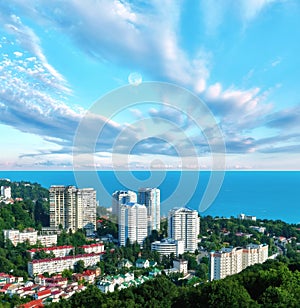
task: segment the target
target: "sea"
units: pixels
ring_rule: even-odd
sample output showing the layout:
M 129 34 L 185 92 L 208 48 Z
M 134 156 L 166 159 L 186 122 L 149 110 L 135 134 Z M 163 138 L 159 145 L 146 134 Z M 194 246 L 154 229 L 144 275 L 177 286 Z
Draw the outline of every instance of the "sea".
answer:
M 255 216 L 259 219 L 281 220 L 290 223 L 300 224 L 300 171 L 227 171 L 223 174 L 207 171 L 100 171 L 0 171 L 0 178 L 7 178 L 13 181 L 27 181 L 40 184 L 47 189 L 52 185 L 74 185 L 80 188 L 91 187 L 96 188 L 99 205 L 107 207 L 111 207 L 111 194 L 117 190 L 131 190 L 136 191 L 141 187 L 158 187 L 161 192 L 161 216 L 166 216 L 170 209 L 176 207 L 187 207 L 198 210 L 201 216 L 210 215 L 214 217 L 237 217 L 239 213 Z M 213 177 L 218 177 L 217 181 L 210 181 Z

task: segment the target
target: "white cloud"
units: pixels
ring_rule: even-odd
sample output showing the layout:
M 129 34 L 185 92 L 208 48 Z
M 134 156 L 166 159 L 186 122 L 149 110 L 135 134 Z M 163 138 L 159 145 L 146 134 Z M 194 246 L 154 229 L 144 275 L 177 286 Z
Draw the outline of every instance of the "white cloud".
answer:
M 18 51 L 15 51 L 14 54 L 17 58 L 22 57 L 23 53 Z
M 35 56 L 39 60 L 40 64 L 46 69 L 53 78 L 51 81 L 52 86 L 57 88 L 62 91 L 70 93 L 70 89 L 67 85 L 67 83 L 63 76 L 51 65 L 49 63 L 40 46 L 40 41 L 38 37 L 31 28 L 23 24 L 20 18 L 14 14 L 11 14 L 7 16 L 3 14 L 0 14 L 0 20 L 3 22 L 8 34 L 14 37 L 16 42 L 26 51 L 32 55 L 32 60 Z M 17 58 L 21 57 L 24 53 L 17 51 L 13 53 Z M 8 42 L 5 36 L 2 40 L 3 43 Z M 50 82 L 50 77 L 47 81 Z
M 221 0 L 209 0 L 211 1 L 202 0 L 201 5 L 204 15 L 204 24 L 206 28 L 207 33 L 211 35 L 216 33 L 218 29 L 226 19 L 238 18 L 242 22 L 241 26 L 244 27 L 248 25 L 248 23 L 252 21 L 258 17 L 264 9 L 268 7 L 268 6 L 277 2 L 282 2 L 282 0 L 229 0 L 225 1 Z
M 240 8 L 240 12 L 242 19 L 246 22 L 248 22 L 256 18 L 262 11 L 265 8 L 269 5 L 276 2 L 280 2 L 282 0 L 250 0 L 252 1 L 244 0 L 240 0 L 238 1 Z

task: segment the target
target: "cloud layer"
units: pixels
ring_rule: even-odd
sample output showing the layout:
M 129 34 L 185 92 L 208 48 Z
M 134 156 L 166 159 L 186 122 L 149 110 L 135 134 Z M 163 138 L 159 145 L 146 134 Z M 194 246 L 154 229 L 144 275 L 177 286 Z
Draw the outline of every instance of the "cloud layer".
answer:
M 273 89 L 266 89 L 259 85 L 248 88 L 241 88 L 235 85 L 225 87 L 221 81 L 214 82 L 210 81 L 213 64 L 213 54 L 200 40 L 197 50 L 192 55 L 182 47 L 179 33 L 181 20 L 181 1 L 166 1 L 162 6 L 160 1 L 153 1 L 149 4 L 138 5 L 139 1 L 126 2 L 105 0 L 99 1 L 90 0 L 50 1 L 32 1 L 30 7 L 23 1 L 15 0 L 0 5 L 0 20 L 3 25 L 1 42 L 0 83 L 0 122 L 12 126 L 23 132 L 39 135 L 46 140 L 60 146 L 60 150 L 45 151 L 35 155 L 51 157 L 59 165 L 55 157 L 67 155 L 70 160 L 74 135 L 79 124 L 86 111 L 72 105 L 72 89 L 63 75 L 48 62 L 38 35 L 24 20 L 33 19 L 41 27 L 48 27 L 71 39 L 75 46 L 97 61 L 110 62 L 125 67 L 135 67 L 140 68 L 155 79 L 175 83 L 188 88 L 201 97 L 215 116 L 224 134 L 228 153 L 234 154 L 299 152 L 300 148 L 299 144 L 300 106 L 275 111 L 273 102 L 268 98 Z M 97 123 L 107 123 L 95 147 L 95 151 L 99 157 L 107 156 L 113 149 L 124 155 L 124 146 L 130 140 L 136 143 L 132 156 L 136 160 L 140 157 L 154 154 L 173 158 L 178 154 L 171 143 L 166 141 L 172 140 L 174 132 L 165 132 L 156 138 L 150 138 L 143 141 L 139 140 L 140 133 L 134 126 L 127 128 L 129 124 L 107 119 L 99 114 L 90 116 L 90 126 L 86 128 L 86 137 L 93 135 Z M 211 35 L 219 31 L 232 5 L 236 18 L 240 19 L 241 28 L 246 27 L 278 0 L 232 1 L 201 1 L 206 30 Z M 193 122 L 185 115 L 162 104 L 160 107 L 133 111 L 140 117 L 172 121 L 182 130 L 187 131 L 200 156 L 208 156 L 209 144 L 199 129 L 193 132 Z M 127 136 L 114 149 L 114 140 L 126 129 Z M 268 130 L 268 136 L 262 136 L 253 132 L 258 129 Z M 279 58 L 271 63 L 273 67 L 280 65 Z M 188 145 L 182 140 L 181 145 L 184 149 Z M 21 13 L 27 18 L 23 19 L 17 14 Z M 52 165 L 51 161 L 45 160 L 45 164 Z M 182 151 L 183 155 L 188 155 L 187 151 Z M 31 155 L 22 155 L 22 159 Z

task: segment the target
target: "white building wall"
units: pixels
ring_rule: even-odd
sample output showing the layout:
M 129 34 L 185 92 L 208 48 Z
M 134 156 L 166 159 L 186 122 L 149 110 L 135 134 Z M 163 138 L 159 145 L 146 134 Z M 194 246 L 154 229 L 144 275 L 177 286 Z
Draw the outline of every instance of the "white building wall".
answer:
M 198 247 L 198 238 L 199 232 L 200 220 L 198 216 L 198 212 L 196 211 L 185 208 L 176 208 L 169 211 L 168 218 L 168 237 L 177 240 L 182 240 L 184 243 L 184 252 L 194 252 Z
M 247 267 L 254 264 L 258 263 L 262 263 L 266 261 L 268 257 L 268 245 L 259 245 L 251 244 L 244 248 L 224 248 L 220 251 L 210 253 L 210 279 L 213 280 L 222 279 L 227 276 L 235 274 L 240 272 Z
M 140 188 L 138 192 L 137 203 L 140 204 L 145 205 L 147 209 L 148 223 L 148 235 L 150 235 L 153 229 L 154 230 L 160 230 L 160 190 L 157 188 Z
M 125 246 L 128 237 L 131 243 L 137 242 L 141 245 L 147 236 L 147 210 L 145 206 L 134 203 L 129 203 L 125 205 L 120 205 L 118 218 L 119 224 L 119 242 L 121 246 Z
M 29 276 L 33 277 L 33 276 L 47 272 L 50 274 L 55 273 L 59 273 L 66 269 L 73 269 L 75 264 L 80 260 L 84 261 L 84 266 L 86 267 L 95 265 L 96 263 L 100 261 L 100 254 L 87 254 L 83 255 L 71 256 L 61 258 L 34 260 L 28 263 L 28 272 Z

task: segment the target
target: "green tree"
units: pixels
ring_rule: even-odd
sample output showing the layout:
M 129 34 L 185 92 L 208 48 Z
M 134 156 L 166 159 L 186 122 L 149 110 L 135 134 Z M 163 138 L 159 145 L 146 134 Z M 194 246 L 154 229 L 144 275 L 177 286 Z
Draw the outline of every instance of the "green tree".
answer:
M 75 272 L 78 273 L 83 273 L 85 267 L 84 262 L 83 260 L 79 260 L 79 262 L 78 260 L 74 267 Z

